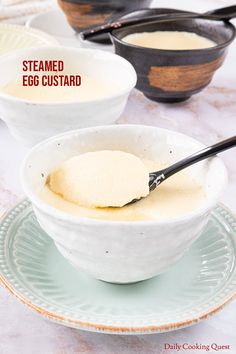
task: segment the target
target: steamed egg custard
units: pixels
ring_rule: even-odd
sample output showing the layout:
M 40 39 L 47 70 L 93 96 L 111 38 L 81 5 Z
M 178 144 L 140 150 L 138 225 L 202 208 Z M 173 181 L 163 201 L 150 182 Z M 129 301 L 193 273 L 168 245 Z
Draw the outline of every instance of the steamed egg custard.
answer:
M 55 193 L 60 195 L 68 201 L 88 208 L 105 207 L 121 207 L 138 197 L 139 198 L 149 195 L 149 171 L 140 159 L 133 155 L 125 152 L 117 151 L 99 151 L 97 152 L 90 152 L 73 157 L 61 165 L 58 170 L 54 171 L 50 176 L 49 183 L 49 188 Z
M 117 89 L 117 85 L 119 88 L 119 83 L 117 83 L 116 88 L 108 82 L 99 79 L 94 76 L 86 75 L 82 75 L 81 80 L 81 86 L 66 86 L 62 85 L 54 86 L 44 86 L 40 85 L 24 86 L 22 84 L 22 78 L 17 78 L 7 83 L 7 84 L 0 88 L 1 91 L 6 94 L 14 97 L 26 100 L 37 102 L 62 103 L 67 102 L 78 102 L 104 98 L 111 94 L 111 91 Z
M 158 162 L 139 158 L 132 154 L 120 151 L 103 150 L 103 151 L 90 152 L 75 156 L 67 160 L 62 164 L 48 176 L 47 182 L 39 193 L 42 200 L 53 207 L 59 209 L 64 212 L 80 217 L 118 221 L 130 221 L 159 220 L 183 215 L 201 206 L 205 199 L 205 194 L 203 189 L 194 178 L 182 171 L 172 176 L 150 193 L 148 184 L 149 180 L 149 173 L 159 170 L 165 167 Z M 134 199 L 142 198 L 137 203 L 125 205 Z
M 215 46 L 216 43 L 204 37 L 192 32 L 178 31 L 157 31 L 153 32 L 146 32 L 136 33 L 130 34 L 122 38 L 122 41 L 138 46 L 156 49 L 173 50 L 188 50 L 209 48 Z

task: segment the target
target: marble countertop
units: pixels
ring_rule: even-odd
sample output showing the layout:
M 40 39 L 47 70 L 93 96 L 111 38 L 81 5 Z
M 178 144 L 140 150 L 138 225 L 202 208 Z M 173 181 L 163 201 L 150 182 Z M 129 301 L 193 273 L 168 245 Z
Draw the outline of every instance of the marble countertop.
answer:
M 10 295 L 4 288 L 0 286 L 0 330 L 1 334 L 0 347 L 0 354 L 75 354 L 79 353 L 98 354 L 130 354 L 175 353 L 175 350 L 165 350 L 165 343 L 175 343 L 210 344 L 214 342 L 219 344 L 230 345 L 231 350 L 222 350 L 221 353 L 236 353 L 236 301 L 233 301 L 217 314 L 195 326 L 173 332 L 143 336 L 122 336 L 89 333 L 68 328 L 52 323 L 32 312 Z M 117 122 L 121 124 L 128 123 L 154 125 L 179 131 L 192 136 L 206 144 L 211 144 L 228 137 L 236 134 L 236 74 L 235 70 L 236 54 L 236 40 L 231 46 L 224 66 L 218 71 L 209 87 L 186 102 L 172 105 L 158 104 L 147 99 L 135 89 L 129 99 L 126 109 Z M 0 120 L 0 214 L 7 208 L 17 202 L 23 195 L 19 180 L 19 168 L 22 160 L 27 150 L 12 138 L 4 123 Z M 235 213 L 236 209 L 236 175 L 235 150 L 224 152 L 221 156 L 227 167 L 229 174 L 229 183 L 220 200 Z M 177 2 L 173 0 L 168 2 L 168 7 L 176 7 L 188 10 L 205 11 L 210 9 L 234 4 L 234 1 L 224 0 L 210 0 L 190 1 L 182 0 Z M 166 1 L 160 0 L 154 3 L 161 7 L 167 7 Z M 205 353 L 204 350 L 191 351 L 185 350 L 184 353 Z

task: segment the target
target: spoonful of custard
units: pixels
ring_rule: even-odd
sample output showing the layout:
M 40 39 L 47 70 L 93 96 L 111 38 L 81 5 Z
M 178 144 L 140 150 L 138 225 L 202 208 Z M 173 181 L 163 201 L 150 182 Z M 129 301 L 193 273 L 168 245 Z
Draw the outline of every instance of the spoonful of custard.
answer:
M 133 200 L 145 197 L 149 194 L 149 171 L 142 161 L 134 155 L 126 152 L 120 151 L 104 150 L 102 151 L 88 152 L 71 158 L 63 163 L 57 170 L 50 174 L 48 183 L 51 190 L 61 196 L 66 200 L 87 208 L 106 207 L 121 207 Z
M 63 163 L 59 168 L 50 174 L 48 182 L 49 188 L 66 200 L 76 204 L 90 208 L 122 207 L 128 204 L 136 202 L 145 197 L 169 177 L 189 166 L 225 150 L 236 146 L 236 136 L 235 136 L 206 148 L 187 157 L 162 170 L 150 173 L 144 163 L 136 155 L 121 151 L 105 150 L 85 153 L 71 158 Z

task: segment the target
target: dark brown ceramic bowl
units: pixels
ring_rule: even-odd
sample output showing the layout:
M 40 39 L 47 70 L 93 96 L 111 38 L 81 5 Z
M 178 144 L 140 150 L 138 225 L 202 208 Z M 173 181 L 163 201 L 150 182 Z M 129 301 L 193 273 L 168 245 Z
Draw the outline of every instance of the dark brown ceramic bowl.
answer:
M 235 37 L 235 28 L 232 24 L 228 22 L 198 19 L 187 19 L 183 20 L 171 20 L 167 22 L 155 22 L 127 27 L 126 28 L 113 30 L 111 35 L 115 48 L 116 53 L 124 57 L 133 65 L 136 70 L 138 77 L 136 88 L 143 92 L 145 96 L 153 100 L 163 102 L 175 102 L 184 101 L 194 94 L 199 92 L 209 84 L 216 70 L 222 65 L 229 45 Z M 164 31 L 184 31 L 193 32 L 210 39 L 216 42 L 216 46 L 207 49 L 187 50 L 163 50 L 147 48 L 129 44 L 122 41 L 122 38 L 129 34 L 140 32 L 152 32 L 157 30 Z
M 121 16 L 125 13 L 139 9 L 143 7 L 147 7 L 151 4 L 151 0 L 58 0 L 59 5 L 65 14 L 70 25 L 75 31 L 79 32 L 88 28 L 96 26 L 101 25 Z M 98 36 L 91 40 L 98 42 L 110 42 L 109 36 L 106 34 Z

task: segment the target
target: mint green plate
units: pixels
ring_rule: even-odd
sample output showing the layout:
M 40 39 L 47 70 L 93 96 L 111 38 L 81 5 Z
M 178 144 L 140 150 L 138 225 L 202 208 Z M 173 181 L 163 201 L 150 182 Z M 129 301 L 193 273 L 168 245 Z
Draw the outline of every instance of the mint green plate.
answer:
M 42 230 L 36 220 L 29 201 L 25 200 L 16 206 L 5 216 L 0 225 L 0 280 L 8 290 L 29 307 L 50 319 L 61 324 L 80 329 L 110 333 L 140 334 L 169 331 L 188 326 L 208 317 L 232 299 L 236 292 L 236 268 L 235 264 L 236 230 L 236 218 L 222 206 L 218 206 L 212 214 L 208 225 L 203 234 L 194 244 L 186 255 L 171 269 L 166 273 L 150 280 L 128 285 L 115 285 L 96 280 L 85 274 L 77 271 L 59 254 L 53 242 Z

